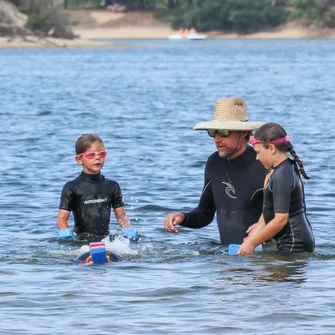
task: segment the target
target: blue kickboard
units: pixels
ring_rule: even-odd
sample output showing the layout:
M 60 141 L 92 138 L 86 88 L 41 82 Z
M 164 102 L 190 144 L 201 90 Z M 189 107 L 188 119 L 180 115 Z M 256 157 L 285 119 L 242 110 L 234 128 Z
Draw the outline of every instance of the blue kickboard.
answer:
M 92 242 L 94 243 L 90 243 L 90 254 L 91 252 L 92 262 L 95 264 L 103 264 L 107 262 L 107 257 L 105 244 L 101 242 Z

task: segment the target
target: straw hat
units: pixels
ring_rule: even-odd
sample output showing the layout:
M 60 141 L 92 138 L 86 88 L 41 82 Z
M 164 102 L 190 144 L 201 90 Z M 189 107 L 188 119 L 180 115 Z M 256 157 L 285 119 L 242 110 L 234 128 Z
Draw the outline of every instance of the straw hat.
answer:
M 215 109 L 212 121 L 202 122 L 196 124 L 193 130 L 204 130 L 211 129 L 220 130 L 245 131 L 252 131 L 257 129 L 265 123 L 263 122 L 248 122 L 248 116 L 246 110 L 246 104 L 244 100 L 237 97 L 231 98 L 222 98 L 217 100 Z

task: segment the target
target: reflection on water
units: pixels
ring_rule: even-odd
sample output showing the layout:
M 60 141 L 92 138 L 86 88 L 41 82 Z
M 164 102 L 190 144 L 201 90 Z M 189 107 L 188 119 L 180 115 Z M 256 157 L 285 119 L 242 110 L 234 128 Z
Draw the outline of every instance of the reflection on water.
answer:
M 280 255 L 276 255 L 275 257 L 266 255 L 263 259 L 264 265 L 264 271 L 262 271 L 262 275 L 255 277 L 261 281 L 280 282 L 303 283 L 307 280 L 305 268 L 308 263 L 307 259 L 300 259 L 289 257 L 287 255 L 280 257 Z
M 308 258 L 311 257 L 307 254 L 295 255 L 279 254 L 274 251 L 269 252 L 265 250 L 261 253 L 256 255 L 251 255 L 242 261 L 236 256 L 230 256 L 237 260 L 229 262 L 228 269 L 221 270 L 218 280 L 230 281 L 235 285 L 250 286 L 267 286 L 272 287 L 272 282 L 292 283 L 303 284 L 307 279 L 306 267 L 308 266 Z M 219 264 L 226 263 L 226 259 L 219 261 Z
M 87 335 L 106 334 L 276 334 L 333 334 L 335 254 L 333 237 L 335 210 L 334 204 L 335 194 L 331 186 L 335 184 L 333 157 L 335 153 L 333 75 L 335 71 L 335 45 L 330 41 L 223 41 L 208 41 L 204 43 L 172 44 L 165 41 L 140 41 L 138 47 L 100 50 L 0 50 L 0 85 L 2 96 L 0 133 L 3 140 L 1 164 L 0 237 L 1 310 L 3 321 L 0 326 L 2 334 L 59 334 L 83 332 Z M 249 257 L 228 256 L 227 248 L 219 244 L 218 231 L 215 222 L 199 231 L 180 227 L 178 235 L 167 234 L 163 229 L 164 216 L 173 211 L 186 211 L 197 205 L 203 184 L 203 173 L 206 159 L 216 148 L 206 132 L 193 132 L 192 128 L 197 122 L 210 119 L 217 99 L 224 96 L 241 96 L 247 101 L 250 120 L 280 122 L 292 137 L 295 149 L 311 178 L 306 185 L 307 212 L 316 237 L 316 252 L 311 255 L 287 255 L 276 253 L 272 245 L 262 253 Z M 124 262 L 102 266 L 79 266 L 72 261 L 86 249 L 81 243 L 65 243 L 57 241 L 56 218 L 61 190 L 65 182 L 78 175 L 80 170 L 74 159 L 74 143 L 81 133 L 97 133 L 104 139 L 108 154 L 103 172 L 106 177 L 118 181 L 123 191 L 128 217 L 142 236 L 138 244 L 119 239 L 111 241 L 109 247 L 124 257 Z M 119 234 L 118 226 L 112 218 L 111 235 Z

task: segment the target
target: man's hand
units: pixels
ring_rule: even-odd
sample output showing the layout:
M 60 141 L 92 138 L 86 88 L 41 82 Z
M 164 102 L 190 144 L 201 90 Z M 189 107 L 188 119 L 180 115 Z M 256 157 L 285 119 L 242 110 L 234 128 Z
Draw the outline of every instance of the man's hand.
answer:
M 164 225 L 165 230 L 172 233 L 178 233 L 178 230 L 174 227 L 184 221 L 185 215 L 182 213 L 172 213 L 174 214 L 170 214 L 165 218 Z

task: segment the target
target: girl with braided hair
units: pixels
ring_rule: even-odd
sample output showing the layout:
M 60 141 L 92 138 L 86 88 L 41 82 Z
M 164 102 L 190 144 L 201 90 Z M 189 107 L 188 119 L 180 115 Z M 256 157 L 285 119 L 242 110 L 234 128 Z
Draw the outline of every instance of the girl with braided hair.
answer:
M 307 218 L 304 191 L 301 175 L 306 179 L 309 178 L 306 173 L 302 162 L 294 150 L 289 137 L 283 127 L 275 123 L 267 123 L 260 127 L 249 140 L 257 154 L 256 158 L 263 164 L 266 169 L 270 170 L 264 181 L 263 211 L 258 222 L 243 243 L 240 248 L 237 254 L 242 255 L 251 254 L 256 246 L 272 238 L 276 241 L 277 248 L 281 251 L 286 252 L 310 252 L 314 251 L 315 243 L 312 228 Z M 288 152 L 292 155 L 293 159 L 288 158 Z

